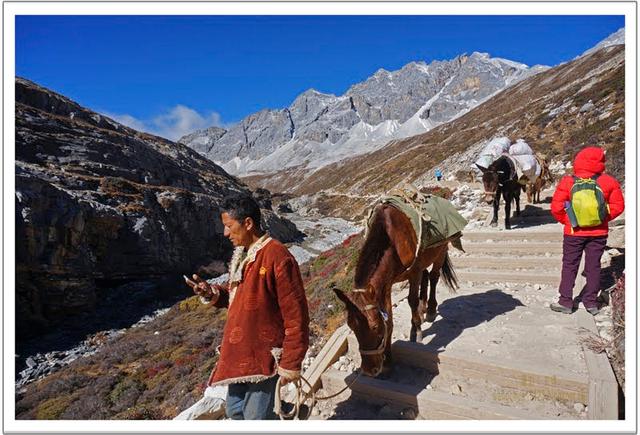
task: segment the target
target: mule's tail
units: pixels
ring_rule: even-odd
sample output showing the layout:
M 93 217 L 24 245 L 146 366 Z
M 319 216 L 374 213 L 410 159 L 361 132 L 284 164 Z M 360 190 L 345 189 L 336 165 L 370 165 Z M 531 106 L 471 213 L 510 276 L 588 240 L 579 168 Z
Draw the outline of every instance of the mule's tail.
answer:
M 442 267 L 442 276 L 445 283 L 449 289 L 454 293 L 459 286 L 458 283 L 458 279 L 455 271 L 454 271 L 452 263 L 449 256 L 447 251 L 444 263 Z

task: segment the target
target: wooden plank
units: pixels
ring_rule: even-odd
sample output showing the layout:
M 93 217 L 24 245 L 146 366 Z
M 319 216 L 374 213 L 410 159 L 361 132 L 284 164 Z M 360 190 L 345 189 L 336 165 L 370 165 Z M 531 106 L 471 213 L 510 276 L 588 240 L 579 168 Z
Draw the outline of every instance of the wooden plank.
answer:
M 339 327 L 332 335 L 320 351 L 309 368 L 302 374 L 312 387 L 310 389 L 308 385 L 303 384 L 303 390 L 306 394 L 311 390 L 315 392 L 321 385 L 321 374 L 342 355 L 347 351 L 347 336 L 350 330 L 346 324 Z
M 588 418 L 598 420 L 618 420 L 618 384 L 608 359 L 605 353 L 597 354 L 589 349 L 586 345 L 582 345 L 589 376 L 588 413 Z M 578 327 L 585 328 L 593 333 L 597 334 L 597 328 L 592 315 L 581 309 L 576 312 L 576 319 Z
M 472 419 L 476 420 L 487 419 L 533 419 L 537 418 L 516 408 L 508 407 L 493 403 L 479 402 L 462 397 L 431 390 L 426 390 L 417 385 L 400 384 L 364 376 L 360 376 L 351 387 L 352 393 L 361 399 L 371 403 L 379 404 L 390 403 L 394 405 L 409 406 L 417 409 L 422 418 L 433 419 Z M 347 383 L 352 382 L 354 374 L 331 369 L 323 374 L 323 384 L 328 393 L 344 388 Z
M 588 383 L 577 376 L 560 376 L 556 373 L 545 373 L 533 371 L 529 368 L 525 369 L 506 366 L 501 364 L 489 363 L 471 359 L 448 351 L 439 353 L 428 349 L 425 345 L 404 341 L 395 341 L 392 346 L 394 359 L 411 365 L 424 368 L 431 372 L 445 376 L 454 376 L 486 380 L 504 388 L 511 388 L 561 400 L 586 403 L 588 396 Z

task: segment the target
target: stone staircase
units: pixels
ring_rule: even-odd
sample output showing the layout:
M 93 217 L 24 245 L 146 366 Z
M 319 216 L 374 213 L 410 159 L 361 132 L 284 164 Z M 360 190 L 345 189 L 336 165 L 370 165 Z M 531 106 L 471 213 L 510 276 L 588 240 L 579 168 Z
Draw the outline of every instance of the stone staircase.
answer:
M 559 285 L 562 255 L 562 227 L 554 222 L 549 210 L 549 203 L 523 206 L 521 217 L 512 218 L 512 230 L 497 230 L 490 227 L 486 229 L 465 232 L 463 238 L 464 255 L 452 249 L 450 254 L 460 282 L 468 285 L 483 284 L 526 284 L 555 286 Z M 504 219 L 502 207 L 498 222 L 503 225 Z M 491 219 L 489 215 L 485 223 L 486 227 Z
M 465 253 L 449 252 L 461 286 L 456 293 L 449 293 L 441 282 L 438 288 L 439 315 L 433 324 L 423 323 L 423 341 L 419 343 L 408 342 L 410 310 L 406 301 L 406 285 L 394 291 L 393 369 L 386 379 L 357 376 L 352 369 L 360 366 L 357 339 L 345 329 L 346 352 L 321 375 L 322 393 L 329 394 L 352 382 L 351 388 L 338 397 L 333 412 L 315 418 L 356 419 L 362 418 L 457 419 L 571 419 L 616 418 L 610 411 L 601 411 L 592 379 L 606 379 L 607 395 L 612 391 L 610 367 L 600 358 L 596 364 L 593 356 L 579 342 L 580 324 L 589 325 L 594 321 L 583 309 L 571 317 L 552 312 L 547 306 L 557 298 L 557 287 L 560 277 L 562 245 L 562 227 L 551 221 L 548 203 L 524 207 L 523 217 L 512 220 L 512 231 L 489 228 L 465 232 L 463 238 Z

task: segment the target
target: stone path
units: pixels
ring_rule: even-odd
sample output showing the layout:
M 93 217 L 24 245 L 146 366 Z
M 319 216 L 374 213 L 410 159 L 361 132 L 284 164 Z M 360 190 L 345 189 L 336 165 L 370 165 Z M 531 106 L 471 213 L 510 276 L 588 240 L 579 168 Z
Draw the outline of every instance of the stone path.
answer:
M 552 312 L 548 305 L 556 300 L 561 266 L 562 227 L 552 219 L 548 203 L 523 206 L 523 217 L 512 221 L 513 230 L 485 227 L 465 232 L 462 243 L 466 253 L 450 252 L 460 285 L 456 293 L 450 293 L 441 281 L 438 291 L 439 313 L 433 324 L 424 323 L 422 343 L 408 343 L 410 311 L 406 298 L 406 284 L 394 286 L 394 369 L 389 378 L 381 380 L 360 376 L 351 388 L 329 402 L 320 402 L 312 418 L 327 419 L 588 419 L 588 389 L 589 372 L 580 340 L 581 332 L 576 317 Z M 354 378 L 353 368 L 360 364 L 357 342 L 352 335 L 346 353 L 322 377 L 323 388 L 318 393 L 319 397 L 336 391 Z

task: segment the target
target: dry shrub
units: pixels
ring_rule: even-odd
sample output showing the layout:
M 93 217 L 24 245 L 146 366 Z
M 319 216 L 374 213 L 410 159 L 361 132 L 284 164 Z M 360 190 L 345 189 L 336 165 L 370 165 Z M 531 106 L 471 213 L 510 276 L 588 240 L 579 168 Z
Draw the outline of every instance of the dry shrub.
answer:
M 136 184 L 130 181 L 120 177 L 104 177 L 100 182 L 100 190 L 107 194 L 120 195 L 124 194 L 126 195 L 139 194 L 140 190 Z
M 625 297 L 625 273 L 617 280 L 615 288 L 612 292 L 611 297 L 613 328 L 613 340 L 610 352 L 613 368 L 619 383 L 623 391 L 625 386 Z
M 584 335 L 580 340 L 582 344 L 595 353 L 601 353 L 606 352 L 621 388 L 624 392 L 625 380 L 625 273 L 617 279 L 615 287 L 611 294 L 612 314 L 612 339 L 608 340 L 585 329 L 582 331 Z
M 464 182 L 472 182 L 476 181 L 476 175 L 475 171 L 471 170 L 458 170 L 454 175 L 457 181 Z
M 145 208 L 143 204 L 136 202 L 131 202 L 119 204 L 116 208 L 120 211 L 125 214 L 129 214 L 133 215 L 140 214 L 146 214 L 149 210 Z
M 36 414 L 36 418 L 40 420 L 46 419 L 51 420 L 59 419 L 61 414 L 66 410 L 69 405 L 73 400 L 73 396 L 61 396 L 59 397 L 55 397 L 44 402 L 38 407 Z

